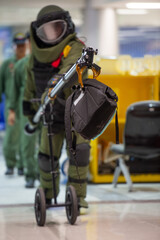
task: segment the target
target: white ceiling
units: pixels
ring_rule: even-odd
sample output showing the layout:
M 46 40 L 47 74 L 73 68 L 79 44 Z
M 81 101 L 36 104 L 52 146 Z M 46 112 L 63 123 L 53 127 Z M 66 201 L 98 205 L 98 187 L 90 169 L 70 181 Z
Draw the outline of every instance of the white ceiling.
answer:
M 29 25 L 31 21 L 35 20 L 37 14 L 42 7 L 52 4 L 61 6 L 63 8 L 69 10 L 72 17 L 76 25 L 83 25 L 83 11 L 88 3 L 90 2 L 90 7 L 99 10 L 103 9 L 106 7 L 111 7 L 117 9 L 124 9 L 127 1 L 107 0 L 49 0 L 0 0 L 0 26 L 13 25 L 11 26 L 24 25 Z M 118 21 L 119 26 L 144 25 L 149 25 L 160 26 L 160 10 L 152 10 L 147 12 L 147 14 L 143 15 L 117 15 Z M 141 0 L 137 2 L 160 2 L 160 0 Z M 136 0 L 132 0 L 129 2 L 136 2 Z
M 78 19 L 82 18 L 80 14 L 80 9 L 84 8 L 85 4 L 85 0 L 53 0 L 4 0 L 0 0 L 0 25 L 24 25 L 28 24 L 36 18 L 37 14 L 41 8 L 47 5 L 57 5 L 72 12 L 72 16 L 78 21 Z
M 112 7 L 113 8 L 124 8 L 126 7 L 126 3 L 131 2 L 142 2 L 146 3 L 149 2 L 154 3 L 152 2 L 160 3 L 160 0 L 91 0 L 92 2 L 92 6 L 96 8 Z

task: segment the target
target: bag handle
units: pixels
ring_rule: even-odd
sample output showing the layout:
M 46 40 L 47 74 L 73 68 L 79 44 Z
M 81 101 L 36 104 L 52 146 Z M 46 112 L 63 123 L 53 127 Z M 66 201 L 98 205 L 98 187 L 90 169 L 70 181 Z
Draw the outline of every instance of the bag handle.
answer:
M 82 74 L 83 72 L 86 68 L 86 66 L 81 67 L 78 65 L 76 65 L 76 69 L 78 76 L 78 81 L 80 84 L 83 90 L 84 88 L 84 87 L 82 79 Z
M 93 78 L 96 79 L 97 79 L 97 78 L 99 75 L 101 71 L 101 69 L 98 65 L 94 64 L 92 64 L 92 69 L 91 67 L 93 74 Z
M 88 67 L 86 66 L 81 66 L 77 64 L 76 66 L 76 70 L 78 75 L 78 81 L 80 84 L 82 89 L 84 89 L 84 87 L 82 79 L 82 75 L 83 71 Z M 96 79 L 99 75 L 101 71 L 101 69 L 98 65 L 94 64 L 92 64 L 91 69 L 93 73 L 93 78 Z

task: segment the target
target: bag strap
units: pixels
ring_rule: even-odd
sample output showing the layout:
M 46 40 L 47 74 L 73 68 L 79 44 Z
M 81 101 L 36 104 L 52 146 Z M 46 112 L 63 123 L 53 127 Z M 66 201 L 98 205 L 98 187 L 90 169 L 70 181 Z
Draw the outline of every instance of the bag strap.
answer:
M 76 147 L 75 133 L 73 139 L 72 141 L 72 132 L 73 132 L 71 128 L 71 115 L 70 117 L 72 102 L 73 102 L 73 98 L 75 94 L 75 90 L 68 98 L 66 102 L 65 109 L 65 124 L 66 138 L 69 149 L 72 153 L 74 155 L 75 155 Z
M 76 170 L 78 177 L 79 181 L 80 179 L 80 175 L 77 161 L 76 156 L 76 143 L 77 137 L 76 139 L 75 130 L 74 132 L 72 128 L 71 130 L 71 115 L 70 117 L 71 108 L 73 100 L 73 98 L 75 94 L 76 91 L 74 91 L 68 98 L 66 102 L 65 111 L 65 125 L 66 139 L 69 149 L 69 150 L 72 154 L 75 162 Z M 72 137 L 72 132 L 73 134 L 73 140 Z M 80 184 L 80 189 L 81 187 L 81 182 Z
M 116 136 L 116 144 L 119 144 L 119 130 L 118 117 L 118 113 L 116 108 L 115 120 L 115 124 Z

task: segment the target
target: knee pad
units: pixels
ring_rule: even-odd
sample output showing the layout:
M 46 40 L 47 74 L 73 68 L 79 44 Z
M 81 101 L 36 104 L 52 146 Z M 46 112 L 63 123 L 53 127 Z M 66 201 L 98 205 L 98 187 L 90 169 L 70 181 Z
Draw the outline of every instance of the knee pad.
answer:
M 47 173 L 47 172 L 51 172 L 51 169 L 50 156 L 46 154 L 39 152 L 38 157 L 38 162 L 39 168 L 43 171 Z M 55 170 L 58 166 L 58 161 L 57 157 L 54 156 L 54 168 Z
M 82 143 L 77 145 L 76 146 L 76 160 L 77 164 L 79 167 L 83 167 L 88 166 L 89 162 L 90 150 L 90 145 L 87 143 Z M 75 160 L 72 154 L 70 154 L 70 164 L 72 165 L 76 165 Z

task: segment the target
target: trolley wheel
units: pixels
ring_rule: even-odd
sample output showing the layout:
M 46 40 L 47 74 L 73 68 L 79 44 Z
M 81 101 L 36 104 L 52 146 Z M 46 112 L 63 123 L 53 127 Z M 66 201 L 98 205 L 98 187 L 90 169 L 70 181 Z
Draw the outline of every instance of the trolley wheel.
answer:
M 68 204 L 69 203 L 71 204 L 68 206 L 66 205 L 66 212 L 67 218 L 70 224 L 73 225 L 75 222 L 77 218 L 78 214 L 78 202 L 76 192 L 74 187 L 72 186 L 68 186 L 66 192 L 66 202 L 64 203 Z
M 38 227 L 39 226 L 44 226 L 46 218 L 46 206 L 45 197 L 44 190 L 42 188 L 38 188 L 35 195 L 35 206 L 34 204 L 35 211 L 35 215 Z

